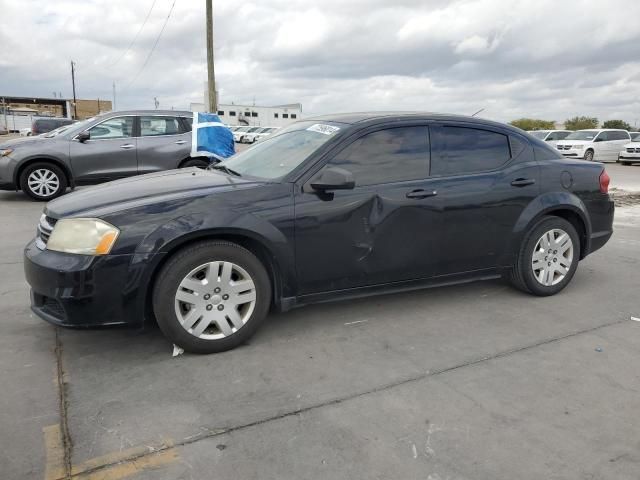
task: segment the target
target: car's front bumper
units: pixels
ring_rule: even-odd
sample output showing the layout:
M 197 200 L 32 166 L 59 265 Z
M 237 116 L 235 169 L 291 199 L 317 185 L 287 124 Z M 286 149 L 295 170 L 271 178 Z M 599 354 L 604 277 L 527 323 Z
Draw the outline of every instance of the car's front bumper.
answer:
M 141 280 L 142 276 L 131 268 L 134 255 L 118 255 L 92 256 L 69 254 L 47 250 L 40 250 L 33 241 L 24 248 L 24 267 L 26 279 L 31 287 L 31 307 L 34 313 L 45 320 L 56 325 L 74 327 L 87 327 L 124 324 L 139 326 L 143 325 L 146 286 Z
M 557 150 L 564 156 L 574 158 L 584 158 L 585 149 L 577 149 L 573 148 L 569 150 Z
M 620 152 L 619 157 L 618 157 L 620 161 L 627 161 L 640 162 L 640 153 L 630 153 L 626 151 L 622 151 L 624 152 Z

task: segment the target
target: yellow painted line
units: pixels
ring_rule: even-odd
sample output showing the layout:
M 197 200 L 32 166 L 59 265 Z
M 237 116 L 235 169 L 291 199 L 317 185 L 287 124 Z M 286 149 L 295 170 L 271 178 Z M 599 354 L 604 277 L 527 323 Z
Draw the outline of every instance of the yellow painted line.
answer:
M 97 457 L 88 460 L 79 465 L 72 467 L 72 475 L 75 476 L 80 475 L 88 471 L 93 470 L 108 465 L 135 460 L 136 460 L 140 457 L 151 455 L 155 451 L 165 451 L 173 447 L 173 442 L 169 441 L 165 441 L 163 444 L 156 447 L 135 447 L 115 452 L 110 453 Z
M 96 471 L 88 473 L 82 473 L 72 478 L 79 480 L 121 480 L 136 474 L 173 463 L 179 459 L 178 453 L 174 447 L 169 449 L 141 457 L 134 460 L 112 465 Z
M 55 424 L 43 428 L 46 457 L 45 472 L 45 480 L 57 480 L 65 477 L 64 452 L 61 429 L 59 424 Z

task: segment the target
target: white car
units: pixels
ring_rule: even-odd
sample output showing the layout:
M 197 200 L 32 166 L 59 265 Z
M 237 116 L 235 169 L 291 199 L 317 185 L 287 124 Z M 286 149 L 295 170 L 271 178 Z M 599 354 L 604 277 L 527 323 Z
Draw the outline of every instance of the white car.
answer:
M 238 126 L 240 127 L 236 127 L 233 131 L 233 137 L 235 142 L 238 143 L 244 134 L 254 127 L 246 126 Z
M 547 142 L 551 145 L 556 145 L 558 141 L 566 138 L 573 131 L 563 130 L 537 130 L 535 131 L 528 131 L 528 133 L 541 140 Z
M 270 135 L 276 131 L 278 127 L 264 127 L 254 132 L 246 134 L 243 139 L 243 143 L 254 143 Z
M 30 128 L 21 128 L 19 131 L 20 136 L 31 136 L 32 134 L 32 129 Z
M 630 165 L 634 163 L 640 163 L 640 132 L 631 132 L 631 143 L 626 144 L 619 154 L 618 161 L 623 165 Z
M 630 135 L 628 131 L 616 129 L 589 129 L 587 130 L 579 130 L 572 133 L 563 140 L 558 141 L 556 148 L 566 157 L 580 158 L 589 161 L 612 162 L 617 162 L 620 151 L 624 145 L 630 142 Z

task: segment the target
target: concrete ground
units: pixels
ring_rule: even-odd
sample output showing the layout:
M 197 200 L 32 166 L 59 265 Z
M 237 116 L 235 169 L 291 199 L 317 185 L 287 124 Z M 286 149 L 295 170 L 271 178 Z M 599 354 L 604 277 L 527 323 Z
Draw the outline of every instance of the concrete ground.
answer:
M 27 284 L 23 281 L 21 248 L 33 235 L 42 206 L 17 193 L 0 192 L 0 213 L 4 232 L 0 238 L 0 316 L 2 323 L 0 339 L 0 471 L 6 479 L 244 479 L 331 478 L 460 480 L 465 479 L 631 479 L 640 476 L 640 301 L 640 205 L 618 208 L 613 239 L 600 251 L 582 262 L 571 285 L 556 297 L 534 298 L 496 281 L 313 306 L 271 316 L 249 344 L 228 353 L 206 356 L 183 355 L 173 358 L 171 346 L 155 328 L 142 332 L 119 329 L 83 331 L 56 329 L 30 314 Z M 630 179 L 640 168 L 608 165 L 614 186 Z

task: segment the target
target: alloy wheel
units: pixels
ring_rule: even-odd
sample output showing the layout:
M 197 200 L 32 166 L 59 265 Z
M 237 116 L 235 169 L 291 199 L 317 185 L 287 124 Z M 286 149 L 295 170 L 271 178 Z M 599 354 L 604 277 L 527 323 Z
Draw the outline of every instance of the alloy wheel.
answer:
M 573 261 L 574 248 L 570 235 L 562 229 L 552 229 L 543 234 L 537 242 L 533 252 L 531 263 L 534 276 L 539 283 L 545 286 L 552 286 L 561 282 L 569 272 Z
M 58 190 L 60 186 L 60 180 L 57 174 L 49 169 L 42 168 L 32 171 L 28 178 L 28 185 L 30 190 L 34 193 L 42 197 L 48 197 L 54 195 Z
M 256 303 L 256 288 L 253 280 L 246 270 L 233 262 L 216 261 L 204 264 L 195 268 L 184 277 L 179 286 L 175 295 L 175 313 L 182 327 L 192 335 L 204 340 L 215 340 L 227 337 L 233 334 L 243 327 L 251 317 Z

